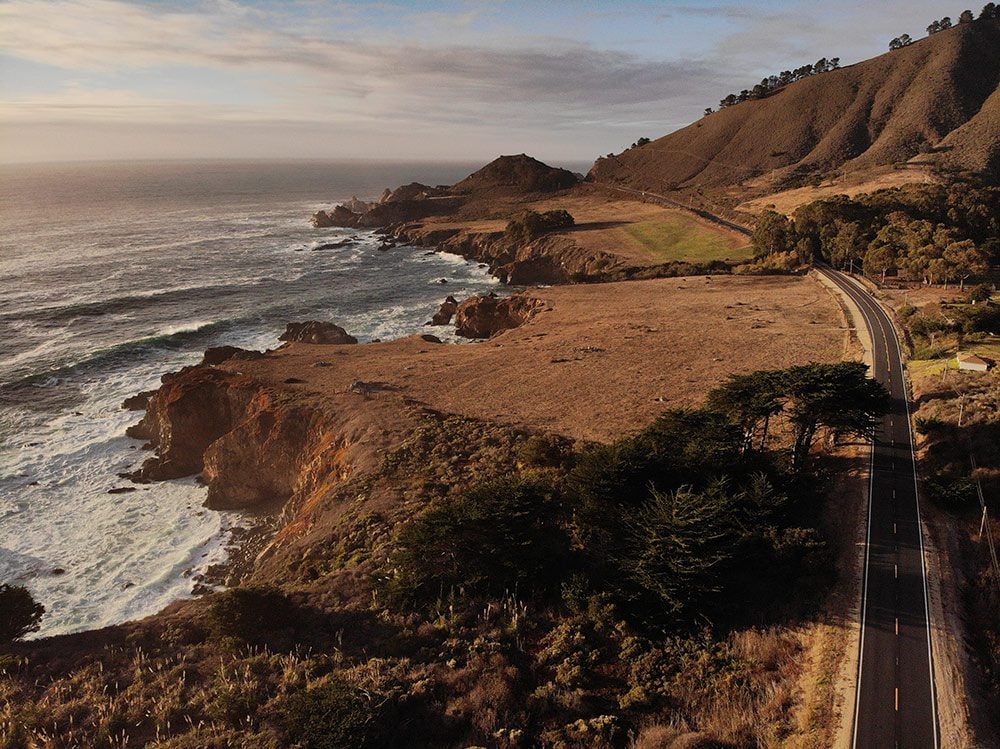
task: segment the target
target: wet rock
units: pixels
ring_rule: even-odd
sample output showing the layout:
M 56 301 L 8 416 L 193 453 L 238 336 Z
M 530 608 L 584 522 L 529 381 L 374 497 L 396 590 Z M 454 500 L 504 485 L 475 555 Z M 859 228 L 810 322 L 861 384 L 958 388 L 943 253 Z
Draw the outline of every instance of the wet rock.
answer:
M 330 322 L 314 321 L 299 323 L 288 323 L 285 331 L 278 340 L 289 342 L 299 342 L 313 344 L 354 344 L 358 343 L 357 339 L 347 333 L 345 329 Z
M 133 492 L 138 490 L 134 487 L 114 487 L 116 488 L 109 489 L 106 493 L 113 495 L 123 494 Z
M 258 351 L 249 350 L 227 345 L 223 346 L 210 348 L 205 351 L 203 358 L 201 362 L 201 366 L 212 366 L 220 364 L 231 359 L 246 360 L 251 360 L 263 358 L 265 354 Z
M 458 309 L 459 303 L 453 296 L 448 296 L 442 304 L 438 311 L 427 324 L 436 326 L 449 324 Z
M 122 410 L 141 411 L 146 409 L 149 399 L 156 390 L 150 390 L 141 392 L 133 396 L 126 398 L 122 403 Z

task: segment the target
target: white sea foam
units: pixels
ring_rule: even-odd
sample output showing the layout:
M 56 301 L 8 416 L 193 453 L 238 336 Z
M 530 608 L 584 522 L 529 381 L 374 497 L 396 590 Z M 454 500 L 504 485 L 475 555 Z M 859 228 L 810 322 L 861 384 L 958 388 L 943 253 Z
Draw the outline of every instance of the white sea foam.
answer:
M 0 413 L 5 440 L 0 442 L 0 580 L 26 584 L 47 608 L 40 636 L 77 631 L 148 615 L 192 591 L 193 577 L 207 565 L 224 558 L 227 533 L 240 516 L 203 509 L 205 490 L 190 479 L 136 486 L 116 475 L 134 469 L 149 455 L 123 433 L 140 415 L 120 410 L 123 398 L 158 386 L 161 374 L 197 362 L 206 346 L 228 344 L 256 349 L 273 348 L 286 322 L 297 319 L 332 319 L 362 340 L 394 338 L 419 332 L 445 296 L 481 293 L 495 284 L 480 267 L 457 256 L 427 255 L 419 248 L 379 252 L 372 232 L 318 232 L 307 225 L 310 213 L 323 205 L 315 197 L 276 204 L 270 193 L 238 206 L 212 203 L 212 192 L 199 192 L 186 204 L 164 204 L 154 186 L 156 204 L 133 205 L 135 190 L 123 190 L 117 204 L 95 199 L 81 206 L 67 206 L 80 192 L 21 202 L 29 214 L 0 216 L 0 307 L 6 347 L 0 349 L 0 381 L 13 382 L 32 374 L 31 385 L 1 392 Z M 349 234 L 358 234 L 359 244 L 327 252 L 292 252 Z M 32 217 L 33 207 L 53 204 L 74 210 Z M 60 175 L 45 190 L 63 190 L 69 184 Z M 111 488 L 135 488 L 135 492 L 107 494 Z M 446 275 L 449 285 L 431 283 Z M 269 164 L 261 179 L 274 172 Z

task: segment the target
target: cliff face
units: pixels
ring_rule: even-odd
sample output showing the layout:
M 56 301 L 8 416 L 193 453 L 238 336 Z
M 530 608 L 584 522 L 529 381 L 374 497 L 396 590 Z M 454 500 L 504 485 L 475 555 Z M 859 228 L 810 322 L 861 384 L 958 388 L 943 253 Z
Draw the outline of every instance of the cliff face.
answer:
M 619 259 L 602 252 L 588 252 L 576 246 L 571 238 L 559 234 L 547 235 L 526 244 L 513 244 L 504 237 L 503 232 L 469 232 L 458 229 L 437 229 L 416 223 L 393 226 L 388 233 L 400 242 L 420 246 L 429 246 L 488 265 L 491 273 L 504 283 L 514 285 L 559 284 L 587 280 L 598 280 L 615 272 L 625 272 L 625 267 Z
M 272 507 L 334 475 L 340 477 L 349 472 L 341 442 L 319 410 L 303 405 L 292 405 L 282 400 L 263 383 L 237 373 L 212 367 L 192 367 L 166 378 L 162 387 L 151 397 L 143 420 L 129 431 L 130 436 L 151 441 L 157 454 L 145 462 L 138 475 L 145 480 L 171 479 L 200 473 L 208 488 L 207 506 L 216 509 L 252 509 Z

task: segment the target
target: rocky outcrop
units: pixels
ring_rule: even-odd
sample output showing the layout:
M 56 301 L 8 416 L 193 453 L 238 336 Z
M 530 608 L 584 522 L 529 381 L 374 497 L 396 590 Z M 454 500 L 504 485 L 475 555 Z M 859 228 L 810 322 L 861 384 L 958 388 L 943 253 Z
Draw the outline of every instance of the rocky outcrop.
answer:
M 520 286 L 569 283 L 586 281 L 619 280 L 629 277 L 630 269 L 623 266 L 620 260 L 606 253 L 589 251 L 577 246 L 571 237 L 559 234 L 549 234 L 528 243 L 511 242 L 502 232 L 470 232 L 455 228 L 436 228 L 418 223 L 405 223 L 387 228 L 386 234 L 405 244 L 434 247 L 440 251 L 458 255 L 488 265 L 491 273 L 503 283 Z
M 150 398 L 156 391 L 143 391 L 133 396 L 125 398 L 121 406 L 123 410 L 140 411 L 145 410 L 148 404 Z
M 338 345 L 358 343 L 358 339 L 347 333 L 345 329 L 330 322 L 312 321 L 298 323 L 288 323 L 285 331 L 278 339 L 287 342 L 299 342 L 313 344 L 333 344 Z
M 359 201 L 354 207 L 365 207 L 360 211 L 354 211 L 350 206 L 338 205 L 329 211 L 323 210 L 318 211 L 312 216 L 311 223 L 316 228 L 382 228 L 396 223 L 415 221 L 432 216 L 450 215 L 462 204 L 462 199 L 448 196 L 439 197 L 420 193 L 420 197 L 411 199 L 398 199 L 391 197 L 384 202 L 370 204 Z
M 357 199 L 357 196 L 353 196 L 350 200 L 343 204 L 350 212 L 357 214 L 362 214 L 372 209 L 378 203 L 371 203 Z
M 342 477 L 348 471 L 340 439 L 330 432 L 329 420 L 312 406 L 289 405 L 261 382 L 225 369 L 198 366 L 165 377 L 163 385 L 151 398 L 143 421 L 127 430 L 130 437 L 148 440 L 157 453 L 145 462 L 134 478 L 140 481 L 171 479 L 200 473 L 209 490 L 205 506 L 215 509 L 269 509 L 331 477 Z
M 480 339 L 489 338 L 502 331 L 518 327 L 533 317 L 543 304 L 540 300 L 521 295 L 505 298 L 498 298 L 493 295 L 470 298 L 458 306 L 455 316 L 456 331 L 458 335 L 469 338 Z
M 200 365 L 207 366 L 217 365 L 231 359 L 250 360 L 263 358 L 266 355 L 262 352 L 244 349 L 237 347 L 226 345 L 225 346 L 213 347 L 206 350 Z
M 418 182 L 414 182 L 409 184 L 401 186 L 385 195 L 385 199 L 379 202 L 395 202 L 419 200 L 444 196 L 448 191 L 448 187 L 432 187 Z
M 438 311 L 427 324 L 436 326 L 449 325 L 459 306 L 458 301 L 452 296 L 448 296 Z

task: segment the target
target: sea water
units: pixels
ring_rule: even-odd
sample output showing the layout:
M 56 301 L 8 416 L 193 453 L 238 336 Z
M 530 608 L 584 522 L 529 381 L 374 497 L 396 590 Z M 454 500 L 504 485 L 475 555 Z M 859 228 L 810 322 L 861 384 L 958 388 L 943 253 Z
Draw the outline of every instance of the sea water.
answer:
M 333 320 L 364 342 L 419 333 L 446 295 L 465 296 L 489 291 L 497 284 L 479 264 L 417 248 L 380 249 L 372 232 L 312 228 L 310 214 L 354 195 L 370 199 L 386 188 L 416 180 L 432 184 L 450 184 L 474 170 L 474 164 L 401 164 L 350 162 L 153 162 L 0 166 L 0 583 L 26 585 L 47 610 L 38 637 L 91 629 L 147 615 L 192 592 L 196 574 L 224 557 L 227 534 L 242 516 L 204 509 L 205 490 L 192 478 L 135 486 L 117 475 L 137 468 L 148 454 L 123 432 L 142 415 L 121 409 L 123 398 L 157 386 L 162 374 L 196 362 L 207 347 L 228 344 L 257 349 L 274 348 L 287 321 Z M 342 248 L 318 250 L 319 245 L 355 235 L 358 241 Z M 135 491 L 108 494 L 125 486 Z

